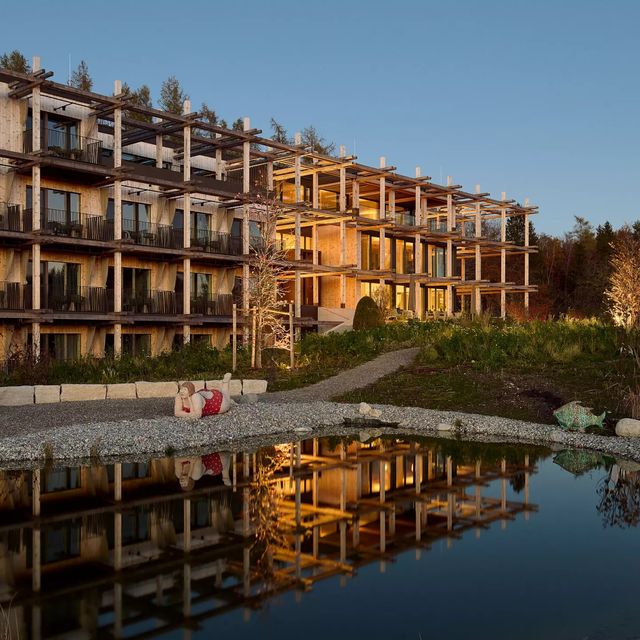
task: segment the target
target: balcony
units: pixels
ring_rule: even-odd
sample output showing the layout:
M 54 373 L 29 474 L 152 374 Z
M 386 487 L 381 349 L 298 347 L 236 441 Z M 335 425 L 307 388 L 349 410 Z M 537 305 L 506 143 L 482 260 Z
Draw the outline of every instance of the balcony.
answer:
M 55 157 L 98 165 L 101 163 L 102 141 L 78 135 L 64 129 L 42 128 L 40 146 L 41 150 Z M 33 153 L 33 134 L 31 128 L 23 131 L 23 148 L 25 153 Z
M 182 313 L 182 298 L 178 296 L 173 291 L 124 289 L 122 293 L 122 311 L 127 313 L 165 315 L 176 315 Z
M 178 249 L 182 248 L 183 244 L 183 230 L 170 225 L 153 223 L 133 220 L 134 219 L 123 218 L 122 223 L 122 239 L 138 245 L 161 248 Z
M 226 255 L 242 255 L 242 239 L 226 233 L 211 231 L 198 230 L 191 239 L 191 247 L 196 250 Z
M 42 209 L 40 216 L 40 228 L 42 233 L 67 237 L 99 241 L 113 241 L 113 222 L 99 215 L 93 215 L 55 209 Z M 24 209 L 24 231 L 30 231 L 32 227 L 32 209 Z
M 199 314 L 207 316 L 232 316 L 233 294 L 220 294 L 214 295 L 204 294 L 191 297 L 191 314 Z
M 0 202 L 0 231 L 9 231 L 16 232 L 29 231 L 30 227 L 24 229 L 21 211 L 21 205 L 3 202 Z
M 113 291 L 103 287 L 97 287 L 87 286 L 68 289 L 49 288 L 48 290 L 43 288 L 41 292 L 41 308 L 52 311 L 90 313 L 107 313 L 113 311 Z
M 393 216 L 395 223 L 399 225 L 411 226 L 415 226 L 416 222 L 415 213 L 413 212 L 395 212 Z
M 31 287 L 17 282 L 0 281 L 0 310 L 9 310 L 18 311 L 31 309 L 32 303 L 32 296 Z

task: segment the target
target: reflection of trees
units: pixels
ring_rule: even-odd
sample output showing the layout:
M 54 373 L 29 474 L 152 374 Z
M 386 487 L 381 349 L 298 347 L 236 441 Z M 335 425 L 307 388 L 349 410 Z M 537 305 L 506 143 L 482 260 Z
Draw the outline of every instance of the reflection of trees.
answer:
M 523 491 L 526 485 L 526 474 L 523 472 L 519 472 L 513 476 L 509 479 L 509 483 L 511 487 L 515 493 L 519 493 Z
M 603 526 L 620 527 L 636 527 L 640 521 L 640 472 L 635 470 L 624 470 L 618 464 L 614 464 L 608 476 L 599 486 L 597 490 L 600 500 L 596 510 L 602 515 Z
M 279 516 L 278 506 L 283 492 L 275 477 L 276 473 L 289 461 L 289 453 L 286 447 L 262 449 L 257 456 L 257 464 L 250 487 L 250 498 L 249 502 L 250 516 L 254 531 L 254 542 L 252 548 L 254 559 L 253 564 L 254 568 L 264 581 L 267 588 L 274 586 L 278 578 L 277 572 L 274 567 L 274 551 L 286 545 L 286 534 Z

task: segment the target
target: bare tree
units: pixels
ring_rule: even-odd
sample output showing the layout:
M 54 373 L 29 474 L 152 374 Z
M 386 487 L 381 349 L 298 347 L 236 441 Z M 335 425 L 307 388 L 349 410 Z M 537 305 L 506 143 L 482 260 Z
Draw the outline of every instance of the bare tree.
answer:
M 282 207 L 278 200 L 272 197 L 259 197 L 250 209 L 252 219 L 258 223 L 261 233 L 252 239 L 249 286 L 249 304 L 255 314 L 256 326 L 254 340 L 256 351 L 256 368 L 262 368 L 262 351 L 269 342 L 275 346 L 287 346 L 288 336 L 286 327 L 283 321 L 285 304 L 280 282 L 280 278 L 285 268 L 286 254 L 276 236 L 276 227 L 278 219 L 282 216 Z
M 609 312 L 616 324 L 628 330 L 637 325 L 640 320 L 640 240 L 635 238 L 628 227 L 618 232 L 618 236 L 612 244 L 612 254 L 610 262 L 612 268 L 608 289 L 604 292 L 609 304 Z

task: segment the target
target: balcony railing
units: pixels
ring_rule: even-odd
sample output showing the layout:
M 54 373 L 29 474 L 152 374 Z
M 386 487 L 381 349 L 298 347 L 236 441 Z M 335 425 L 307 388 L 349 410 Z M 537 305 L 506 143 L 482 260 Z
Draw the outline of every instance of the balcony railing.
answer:
M 21 205 L 3 202 L 0 202 L 0 230 L 18 232 L 31 230 L 23 228 L 23 222 L 21 212 Z
M 41 292 L 41 308 L 53 311 L 92 313 L 105 313 L 113 311 L 113 291 L 103 287 L 85 286 L 81 287 L 62 289 L 57 287 L 48 289 L 44 287 Z
M 26 310 L 31 309 L 32 303 L 32 298 L 31 287 L 17 282 L 0 281 L 0 310 Z
M 415 213 L 413 212 L 396 212 L 393 216 L 396 223 L 400 225 L 415 226 L 416 222 Z
M 233 294 L 222 294 L 212 295 L 206 294 L 204 295 L 196 295 L 191 298 L 191 314 L 200 314 L 210 316 L 232 316 Z
M 95 139 L 89 138 L 75 134 L 63 129 L 41 128 L 40 149 L 56 157 L 84 162 L 98 165 L 101 161 L 102 141 Z M 31 129 L 26 129 L 23 134 L 23 147 L 25 153 L 33 153 L 33 134 Z
M 146 246 L 175 249 L 182 248 L 183 236 L 183 230 L 170 225 L 138 221 L 132 219 L 122 218 L 122 239 L 131 241 L 136 244 Z
M 70 211 L 46 208 L 40 212 L 40 226 L 41 232 L 53 235 L 101 241 L 113 241 L 113 222 L 99 215 L 93 215 Z M 30 231 L 32 227 L 32 209 L 24 209 L 24 231 Z
M 122 293 L 122 311 L 130 313 L 145 314 L 174 315 L 182 313 L 182 298 L 172 291 L 154 290 L 146 290 L 124 289 Z
M 231 235 L 227 233 L 212 231 L 197 230 L 191 239 L 191 247 L 197 250 L 226 255 L 242 255 L 242 239 Z

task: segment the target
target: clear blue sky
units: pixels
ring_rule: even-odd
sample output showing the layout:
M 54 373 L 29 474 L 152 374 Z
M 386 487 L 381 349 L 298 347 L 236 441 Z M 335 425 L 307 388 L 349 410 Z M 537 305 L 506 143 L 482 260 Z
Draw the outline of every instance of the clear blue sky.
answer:
M 535 226 L 546 232 L 561 233 L 572 227 L 574 214 L 584 216 L 596 224 L 608 219 L 616 226 L 640 218 L 636 194 L 640 180 L 640 0 L 597 1 L 483 0 L 437 2 L 397 0 L 337 1 L 268 0 L 198 1 L 35 1 L 3 3 L 1 50 L 19 49 L 28 57 L 39 53 L 44 67 L 54 71 L 59 81 L 66 81 L 69 54 L 74 68 L 82 57 L 87 61 L 98 92 L 111 92 L 116 77 L 134 86 L 147 82 L 156 100 L 162 80 L 173 73 L 180 79 L 196 108 L 205 100 L 229 121 L 248 114 L 253 124 L 269 134 L 269 117 L 274 116 L 292 132 L 310 124 L 365 163 L 377 165 L 379 156 L 412 176 L 416 165 L 437 181 L 451 174 L 457 183 L 523 200 L 527 196 L 542 209 Z

